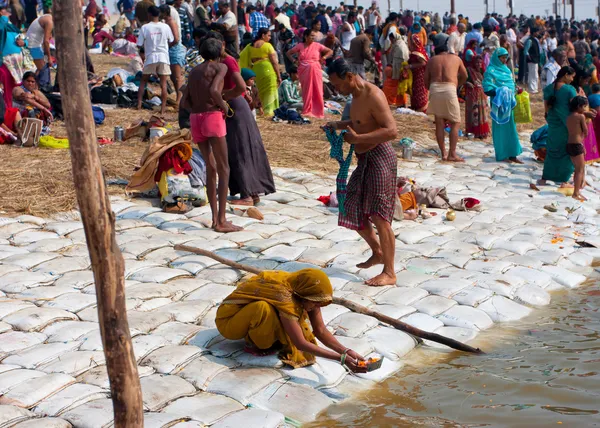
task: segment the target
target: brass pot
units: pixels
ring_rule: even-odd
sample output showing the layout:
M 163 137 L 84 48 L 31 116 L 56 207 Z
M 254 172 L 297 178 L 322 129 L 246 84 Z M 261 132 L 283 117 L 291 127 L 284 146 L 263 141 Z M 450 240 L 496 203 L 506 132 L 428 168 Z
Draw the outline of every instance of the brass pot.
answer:
M 450 221 L 454 221 L 456 218 L 456 212 L 452 209 L 448 209 L 446 213 L 446 220 Z

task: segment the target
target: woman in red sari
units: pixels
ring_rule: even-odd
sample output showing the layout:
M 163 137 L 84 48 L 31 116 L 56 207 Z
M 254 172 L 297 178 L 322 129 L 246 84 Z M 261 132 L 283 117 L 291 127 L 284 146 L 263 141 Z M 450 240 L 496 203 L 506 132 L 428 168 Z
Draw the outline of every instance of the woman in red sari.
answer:
M 466 46 L 462 57 L 463 61 L 468 65 L 474 56 L 477 55 L 476 48 L 477 50 L 477 40 L 474 39 L 469 41 L 469 42 Z
M 489 112 L 487 97 L 484 92 L 482 87 L 484 69 L 483 64 L 483 58 L 475 54 L 467 64 L 468 79 L 465 85 L 466 91 L 466 129 L 467 133 L 473 133 L 476 139 L 484 139 L 490 135 L 490 126 L 487 120 Z
M 417 34 L 413 34 L 411 38 L 413 51 L 410 53 L 409 60 L 409 67 L 412 72 L 413 80 L 411 102 L 411 108 L 416 111 L 421 112 L 426 112 L 428 105 L 428 91 L 425 86 L 424 80 L 425 70 L 429 58 L 419 36 Z

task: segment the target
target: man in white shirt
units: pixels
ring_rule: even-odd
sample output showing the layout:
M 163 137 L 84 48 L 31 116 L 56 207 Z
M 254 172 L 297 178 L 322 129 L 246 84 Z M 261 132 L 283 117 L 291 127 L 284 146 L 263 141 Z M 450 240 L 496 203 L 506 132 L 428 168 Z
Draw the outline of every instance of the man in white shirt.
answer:
M 449 53 L 461 56 L 464 51 L 465 47 L 466 31 L 466 27 L 463 23 L 459 23 L 457 27 L 459 29 L 450 35 L 448 47 L 449 47 Z
M 551 84 L 554 83 L 561 68 L 563 64 L 567 63 L 568 65 L 566 54 L 563 49 L 555 49 L 552 53 L 552 55 L 549 60 L 545 65 L 541 73 L 541 84 L 542 89 Z
M 226 45 L 226 49 L 231 52 L 237 54 L 239 50 L 237 43 L 237 20 L 235 15 L 230 9 L 229 3 L 226 1 L 220 1 L 219 4 L 220 17 L 218 18 L 217 23 L 223 25 L 225 32 L 223 33 Z
M 381 23 L 381 17 L 380 13 L 377 8 L 377 3 L 378 2 L 374 1 L 369 9 L 366 13 L 366 18 L 368 21 L 368 27 L 366 28 L 374 28 L 377 26 Z
M 551 57 L 550 56 L 558 47 L 558 42 L 556 36 L 556 30 L 552 29 L 548 32 L 546 39 L 545 37 L 545 44 L 547 51 L 547 57 Z
M 362 33 L 365 29 L 365 23 L 364 10 L 363 6 L 358 6 L 357 20 L 359 24 Z
M 143 52 L 140 52 L 145 61 L 144 64 L 143 73 L 138 94 L 138 103 L 137 108 L 141 110 L 144 89 L 151 75 L 156 75 L 160 78 L 161 92 L 161 113 L 163 116 L 166 112 L 167 90 L 167 80 L 171 73 L 169 57 L 169 44 L 175 40 L 170 27 L 166 23 L 159 22 L 160 12 L 156 6 L 149 6 L 148 11 L 151 22 L 142 26 L 139 33 L 137 43 Z
M 291 24 L 290 23 L 290 19 L 286 14 L 282 13 L 280 8 L 276 7 L 278 8 L 274 8 L 275 16 L 274 20 L 279 24 L 280 24 L 284 25 L 287 29 L 292 30 Z M 278 24 L 277 29 L 279 26 Z

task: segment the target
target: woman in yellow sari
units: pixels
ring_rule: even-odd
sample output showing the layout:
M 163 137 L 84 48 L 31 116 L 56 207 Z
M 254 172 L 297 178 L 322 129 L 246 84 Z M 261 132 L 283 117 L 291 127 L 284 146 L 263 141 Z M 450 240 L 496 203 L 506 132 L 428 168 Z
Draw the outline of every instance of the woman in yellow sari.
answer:
M 268 28 L 261 28 L 258 32 L 256 39 L 242 50 L 239 61 L 240 68 L 247 68 L 252 70 L 257 75 L 255 80 L 259 93 L 259 97 L 261 101 L 265 115 L 272 116 L 275 109 L 279 108 L 278 89 L 281 79 L 277 53 L 270 43 L 271 37 L 271 33 Z
M 316 356 L 339 361 L 353 372 L 365 372 L 366 368 L 356 365 L 365 358 L 354 351 L 342 345 L 327 329 L 323 320 L 320 308 L 329 305 L 332 301 L 332 286 L 326 274 L 318 269 L 304 269 L 294 273 L 279 271 L 265 271 L 240 284 L 234 292 L 227 297 L 219 307 L 216 316 L 216 325 L 220 333 L 226 338 L 232 340 L 246 339 L 246 351 L 256 355 L 267 355 L 276 348 L 280 349 L 278 358 L 295 369 L 314 364 Z M 316 338 L 320 340 L 329 350 L 317 346 Z

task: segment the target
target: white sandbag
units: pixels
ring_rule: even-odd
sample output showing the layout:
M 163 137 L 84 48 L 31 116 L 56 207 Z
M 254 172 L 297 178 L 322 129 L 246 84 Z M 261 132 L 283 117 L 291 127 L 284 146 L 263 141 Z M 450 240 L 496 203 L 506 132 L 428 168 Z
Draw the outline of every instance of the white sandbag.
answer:
M 337 317 L 328 324 L 335 330 L 335 334 L 343 336 L 358 337 L 368 330 L 379 324 L 378 320 L 372 317 L 352 312 L 347 312 Z
M 371 342 L 364 336 L 360 338 L 355 338 L 343 336 L 335 336 L 338 341 L 346 348 L 352 349 L 359 354 L 363 356 L 374 352 L 373 342 Z
M 481 234 L 477 234 L 470 238 L 466 239 L 465 243 L 466 242 L 471 243 L 477 245 L 483 249 L 488 250 L 492 249 L 494 242 L 501 238 L 492 234 L 485 235 Z
M 547 291 L 536 285 L 529 283 L 517 288 L 514 294 L 514 300 L 520 303 L 532 306 L 544 306 L 549 304 L 551 300 L 551 296 Z
M 74 426 L 84 428 L 100 428 L 107 427 L 112 423 L 114 416 L 112 402 L 111 398 L 95 400 L 73 408 L 60 416 L 67 420 Z
M 587 278 L 583 275 L 576 273 L 561 267 L 555 266 L 543 266 L 541 270 L 546 273 L 550 275 L 554 280 L 560 284 L 570 288 L 575 288 L 579 286 L 586 281 Z
M 537 250 L 537 249 L 527 253 L 527 256 L 532 257 L 540 261 L 544 264 L 548 264 L 553 265 L 557 263 L 563 256 L 562 252 L 558 251 L 546 250 Z
M 501 296 L 494 296 L 479 305 L 479 308 L 487 313 L 494 322 L 509 322 L 518 320 L 530 314 L 531 313 L 531 309 L 527 307 Z
M 283 377 L 282 373 L 274 369 L 260 368 L 248 368 L 250 369 L 231 370 L 225 371 L 217 375 L 208 385 L 208 392 L 225 395 L 236 400 L 244 405 L 248 405 L 253 396 L 267 386 Z
M 478 331 L 469 328 L 448 326 L 444 326 L 436 330 L 435 333 L 439 334 L 445 337 L 456 340 L 462 343 L 466 343 L 474 339 L 477 335 Z M 453 351 L 453 349 L 445 345 L 435 342 L 428 340 L 424 340 L 424 343 L 428 346 L 438 349 Z
M 400 359 L 414 348 L 417 344 L 414 338 L 407 334 L 399 330 L 392 328 L 383 326 L 379 326 L 368 331 L 364 337 L 370 341 L 374 347 L 376 352 L 389 359 L 396 360 Z
M 431 275 L 422 273 L 411 270 L 404 270 L 396 273 L 397 280 L 396 285 L 403 287 L 415 287 L 424 282 L 430 279 L 435 278 Z
M 5 372 L 0 374 L 0 394 L 3 395 L 14 387 L 22 383 L 31 379 L 42 377 L 46 375 L 44 372 L 35 370 L 23 369 L 19 368 Z M 3 415 L 4 414 L 0 413 L 0 422 Z
M 30 408 L 36 405 L 41 401 L 71 384 L 77 382 L 73 377 L 60 373 L 55 373 L 40 377 L 31 379 L 21 383 L 10 390 L 0 398 L 0 404 L 10 404 L 25 408 Z
M 452 307 L 437 317 L 441 321 L 447 326 L 466 328 L 479 331 L 487 329 L 493 325 L 492 319 L 483 310 L 463 305 L 457 305 Z
M 212 355 L 203 355 L 193 360 L 181 370 L 178 374 L 200 390 L 205 391 L 212 379 L 221 373 L 230 369 L 236 366 L 237 362 L 233 360 L 225 358 L 219 358 Z
M 153 335 L 158 335 L 164 337 L 170 344 L 175 345 L 187 344 L 187 341 L 196 335 L 203 327 L 192 324 L 174 321 L 165 323 L 152 332 Z
M 386 304 L 398 306 L 411 306 L 413 302 L 420 300 L 429 294 L 427 291 L 421 288 L 397 287 L 388 290 L 382 293 L 375 298 L 375 302 L 378 304 Z
M 156 374 L 144 377 L 140 381 L 142 389 L 142 397 L 145 407 L 152 411 L 158 411 L 167 403 L 181 397 L 195 394 L 196 390 L 193 385 L 178 376 L 165 375 L 159 374 Z
M 27 333 L 16 331 L 9 330 L 0 336 L 0 355 L 17 351 L 36 345 L 43 343 L 47 338 L 46 334 L 34 332 Z
M 433 257 L 435 259 L 439 259 L 455 266 L 462 269 L 472 258 L 472 254 L 468 252 L 463 251 L 460 249 L 448 249 L 446 250 L 442 250 L 434 254 Z
M 415 229 L 409 230 L 402 230 L 398 236 L 398 239 L 405 243 L 405 244 L 410 245 L 418 243 L 427 237 L 434 236 L 433 232 L 423 229 Z
M 453 300 L 457 301 L 459 304 L 474 307 L 476 307 L 484 301 L 488 299 L 493 295 L 492 291 L 478 287 L 470 287 L 460 291 L 453 296 Z
M 157 373 L 168 374 L 173 373 L 178 371 L 192 360 L 202 354 L 203 350 L 195 346 L 185 345 L 167 345 L 152 352 L 143 359 L 140 363 L 140 365 L 150 366 L 154 368 Z
M 477 259 L 471 261 L 466 264 L 465 269 L 484 273 L 491 274 L 498 274 L 506 271 L 513 266 L 512 263 L 502 260 L 481 259 Z
M 415 308 L 411 306 L 401 305 L 394 305 L 386 304 L 378 305 L 380 304 L 376 304 L 369 306 L 369 309 L 390 317 L 394 319 L 400 319 L 400 318 L 410 314 L 416 312 Z
M 283 381 L 279 381 L 268 386 L 252 398 L 251 402 L 253 406 L 267 410 L 279 412 L 294 420 L 305 423 L 315 420 L 317 415 L 333 403 L 331 399 L 319 391 L 306 385 L 302 385 Z M 291 401 L 289 397 L 295 397 Z
M 315 364 L 300 368 L 295 369 L 287 368 L 281 370 L 287 376 L 288 376 L 291 382 L 308 386 L 315 389 L 336 387 L 346 375 L 346 370 L 339 362 L 320 358 Z
M 388 378 L 395 373 L 402 369 L 404 365 L 403 361 L 399 360 L 390 360 L 392 359 L 384 359 L 380 368 L 374 371 L 366 373 L 355 374 L 355 376 L 361 379 L 368 380 L 375 382 L 380 382 Z M 364 357 L 368 359 L 370 357 L 377 354 L 373 354 L 369 355 L 364 355 Z
M 503 249 L 511 252 L 517 254 L 524 255 L 529 251 L 534 250 L 538 247 L 529 241 L 515 241 L 511 240 L 499 239 L 492 244 L 492 249 Z
M 540 260 L 535 258 L 528 255 L 515 255 L 517 254 L 506 257 L 502 260 L 517 266 L 522 266 L 535 269 L 539 269 L 544 263 Z
M 438 328 L 443 326 L 443 322 L 429 315 L 422 313 L 414 313 L 402 318 L 400 321 L 425 331 L 432 332 Z
M 206 425 L 211 425 L 229 415 L 236 412 L 243 410 L 244 406 L 229 397 L 204 392 L 193 396 L 181 398 L 167 405 L 162 412 L 172 415 L 177 416 L 181 419 L 188 418 L 198 421 Z
M 435 279 L 424 282 L 418 287 L 427 291 L 431 294 L 440 296 L 450 298 L 455 294 L 463 289 L 474 285 L 474 281 L 455 279 L 445 279 L 441 278 L 439 279 Z
M 432 316 L 436 316 L 452 307 L 457 304 L 454 300 L 439 296 L 429 295 L 420 300 L 412 303 L 411 306 L 415 307 L 419 312 Z
M 30 308 L 23 309 L 4 318 L 3 321 L 9 323 L 16 329 L 23 331 L 39 331 L 51 324 L 57 321 L 70 320 L 78 320 L 77 316 L 64 310 L 49 308 L 32 307 Z
M 50 325 L 43 330 L 43 333 L 48 336 L 48 342 L 59 342 L 76 341 L 92 331 L 99 330 L 99 326 L 96 322 L 74 321 L 63 321 L 61 322 L 57 322 Z
M 595 256 L 587 252 L 581 250 L 577 250 L 568 256 L 568 260 L 575 264 L 575 265 L 584 267 L 591 266 L 595 261 Z
M 283 425 L 286 417 L 281 413 L 263 410 L 261 409 L 252 408 L 231 414 L 220 421 L 211 426 L 213 428 L 238 428 L 244 426 L 250 427 L 273 428 L 277 428 Z
M 344 313 L 349 312 L 349 309 L 343 306 L 335 304 L 331 304 L 321 308 L 321 312 L 323 320 L 325 325 L 329 324 L 330 322 L 340 315 Z
M 69 386 L 56 394 L 40 402 L 34 409 L 36 413 L 52 416 L 57 416 L 78 406 L 93 400 L 107 398 L 110 394 L 105 390 L 93 385 L 88 385 L 80 383 Z
M 407 264 L 406 269 L 409 270 L 420 273 L 432 275 L 438 271 L 445 268 L 451 266 L 450 264 L 441 260 L 430 259 L 422 258 L 415 258 L 410 260 Z
M 552 277 L 548 273 L 541 270 L 533 269 L 521 266 L 515 267 L 506 272 L 507 276 L 508 275 L 522 278 L 524 281 L 529 282 L 544 288 L 552 281 Z
M 49 363 L 38 366 L 38 369 L 47 373 L 64 373 L 74 377 L 76 377 L 88 370 L 98 366 L 104 364 L 105 360 L 104 353 L 100 351 L 78 351 L 74 350 L 63 354 L 58 358 Z

